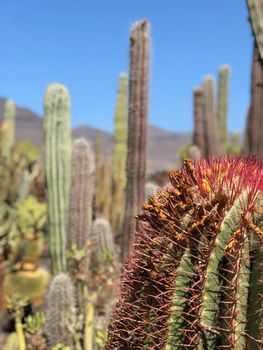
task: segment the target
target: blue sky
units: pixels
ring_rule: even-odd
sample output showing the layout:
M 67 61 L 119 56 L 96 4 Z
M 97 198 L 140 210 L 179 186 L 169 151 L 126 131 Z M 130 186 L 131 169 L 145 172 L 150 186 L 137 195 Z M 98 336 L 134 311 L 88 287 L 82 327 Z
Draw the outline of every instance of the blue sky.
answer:
M 43 99 L 45 88 L 49 83 L 58 82 L 65 84 L 70 91 L 72 107 L 72 125 L 76 126 L 86 124 L 112 132 L 118 74 L 128 70 L 129 33 L 131 24 L 141 18 L 148 18 L 152 28 L 152 47 L 150 93 L 150 123 L 160 127 L 177 131 L 192 130 L 192 89 L 202 83 L 203 76 L 207 74 L 217 75 L 219 66 L 228 63 L 231 67 L 229 130 L 240 130 L 244 128 L 249 101 L 251 56 L 253 43 L 245 0 L 222 0 L 218 1 L 204 0 L 199 1 L 193 0 L 56 0 L 2 0 L 0 7 L 0 96 L 11 98 L 20 106 L 25 106 L 41 114 L 43 113 Z

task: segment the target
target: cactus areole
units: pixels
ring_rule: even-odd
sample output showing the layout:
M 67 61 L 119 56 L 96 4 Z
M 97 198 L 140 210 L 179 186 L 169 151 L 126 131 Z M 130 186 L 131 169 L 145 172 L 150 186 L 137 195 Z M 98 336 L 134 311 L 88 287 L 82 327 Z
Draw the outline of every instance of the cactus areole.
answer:
M 195 166 L 186 160 L 183 168 L 170 174 L 170 182 L 164 189 L 159 189 L 155 197 L 149 199 L 142 212 L 137 218 L 137 228 L 134 242 L 122 276 L 121 294 L 109 326 L 108 340 L 105 349 L 241 349 L 260 349 L 263 341 L 263 248 L 262 244 L 263 236 L 262 226 L 263 222 L 263 167 L 255 159 L 224 157 L 219 160 L 215 158 L 196 162 Z

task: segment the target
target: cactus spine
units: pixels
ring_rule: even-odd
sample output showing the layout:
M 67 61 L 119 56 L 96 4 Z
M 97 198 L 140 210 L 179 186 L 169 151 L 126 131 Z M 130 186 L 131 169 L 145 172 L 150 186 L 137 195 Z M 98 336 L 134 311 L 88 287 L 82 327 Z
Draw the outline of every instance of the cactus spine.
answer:
M 225 65 L 220 67 L 219 74 L 218 98 L 217 115 L 217 124 L 219 128 L 220 149 L 224 152 L 226 151 L 226 147 L 228 140 L 228 131 L 227 127 L 228 115 L 228 88 L 230 68 Z
M 94 175 L 95 166 L 94 163 L 94 155 L 89 144 L 83 139 L 79 139 L 75 141 L 74 140 L 72 156 L 72 169 L 69 209 L 69 219 L 68 230 L 69 234 L 68 236 L 69 248 L 74 244 L 79 248 L 86 246 L 90 237 L 92 210 L 92 203 Z
M 65 345 L 72 346 L 74 337 L 75 308 L 75 302 L 74 289 L 71 281 L 68 275 L 64 273 L 61 273 L 54 277 L 51 283 L 50 288 L 47 295 L 47 307 L 46 311 L 45 324 L 45 333 L 48 339 L 49 344 L 51 348 L 55 346 L 59 343 Z
M 144 349 L 193 349 L 259 349 L 263 339 L 262 328 L 263 303 L 262 298 L 263 283 L 262 242 L 263 166 L 252 159 L 224 157 L 218 160 L 200 161 L 194 168 L 189 161 L 185 161 L 184 168 L 170 174 L 170 184 L 159 190 L 156 197 L 148 200 L 148 204 L 143 206 L 143 213 L 139 215 L 134 245 L 123 275 L 120 298 L 110 323 L 108 340 L 105 349 L 127 348 L 135 350 Z
M 194 125 L 193 142 L 192 140 L 193 145 L 197 146 L 201 151 L 203 154 L 204 148 L 204 142 L 203 121 L 203 117 L 202 119 L 203 111 L 203 91 L 201 87 L 198 87 L 193 90 L 194 102 Z
M 214 78 L 211 76 L 207 76 L 204 78 L 203 89 L 203 123 L 205 144 L 204 151 L 205 157 L 210 157 L 208 156 L 215 155 L 213 156 L 219 155 L 219 143 L 217 129 L 217 121 L 215 113 L 215 105 Z
M 111 220 L 113 232 L 116 236 L 119 234 L 122 227 L 123 221 L 125 198 L 126 176 L 126 169 L 127 147 L 127 91 L 128 85 L 127 76 L 124 72 L 120 76 L 117 97 L 117 101 L 115 115 L 114 149 L 113 150 L 113 163 L 112 186 L 112 199 Z
M 4 158 L 9 160 L 10 159 L 12 150 L 14 146 L 15 140 L 15 123 L 16 109 L 15 104 L 10 100 L 5 101 L 4 118 L 2 129 L 1 132 L 1 154 Z
M 129 85 L 128 131 L 128 141 L 127 172 L 127 188 L 123 234 L 122 255 L 124 258 L 129 252 L 130 244 L 133 240 L 135 226 L 134 217 L 138 212 L 140 207 L 144 200 L 145 195 L 144 193 L 146 166 L 146 152 L 147 130 L 148 108 L 148 91 L 149 69 L 150 33 L 150 26 L 147 20 L 142 20 L 134 24 L 130 38 L 130 62 Z
M 45 137 L 45 170 L 47 186 L 48 219 L 49 221 L 49 244 L 52 263 L 52 273 L 56 274 L 62 271 L 66 271 L 66 244 L 68 215 L 71 157 L 71 140 L 70 117 L 70 103 L 68 91 L 63 85 L 57 84 L 51 84 L 46 91 L 45 100 L 44 135 Z

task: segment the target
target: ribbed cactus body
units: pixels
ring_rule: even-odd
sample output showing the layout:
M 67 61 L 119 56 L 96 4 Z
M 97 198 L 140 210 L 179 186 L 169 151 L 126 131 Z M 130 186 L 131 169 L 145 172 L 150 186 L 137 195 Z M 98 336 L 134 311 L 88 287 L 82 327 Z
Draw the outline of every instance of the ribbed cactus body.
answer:
M 70 346 L 74 345 L 73 344 L 74 327 L 75 317 L 75 302 L 74 289 L 71 281 L 68 275 L 64 273 L 61 273 L 54 277 L 50 286 L 47 296 L 47 305 L 45 319 L 45 331 L 51 350 L 53 346 L 59 343 Z
M 248 115 L 246 135 L 248 149 L 248 153 L 252 154 L 258 157 L 262 162 L 263 158 L 263 110 L 261 101 L 263 100 L 263 92 L 262 88 L 263 80 L 263 70 L 258 51 L 256 44 L 254 48 L 252 70 L 251 93 L 251 106 Z
M 259 349 L 263 339 L 262 325 L 263 302 L 262 298 L 263 282 L 262 242 L 263 232 L 263 167 L 253 159 L 249 159 L 225 157 L 219 160 L 199 161 L 194 168 L 189 161 L 185 161 L 184 168 L 171 173 L 170 182 L 165 188 L 159 189 L 155 198 L 149 199 L 138 219 L 135 241 L 131 254 L 126 264 L 122 281 L 120 298 L 110 323 L 108 341 L 105 349 L 128 348 L 135 350 L 144 349 L 193 349 Z
M 3 124 L 1 130 L 1 155 L 6 159 L 10 159 L 11 155 L 11 152 L 14 146 L 15 140 L 15 123 L 16 109 L 15 105 L 12 100 L 8 100 L 5 102 L 4 113 L 4 117 Z
M 114 255 L 114 242 L 111 227 L 109 223 L 106 219 L 102 218 L 99 218 L 94 221 L 92 228 L 92 248 L 94 256 L 99 258 L 102 257 L 103 259 L 103 254 L 108 254 Z
M 112 183 L 112 197 L 111 220 L 113 232 L 116 236 L 119 234 L 122 227 L 124 211 L 125 201 L 126 173 L 127 144 L 127 111 L 128 113 L 127 101 L 128 83 L 126 74 L 122 73 L 120 76 L 118 89 L 117 96 L 117 101 L 115 113 L 115 126 L 114 137 L 113 160 Z
M 204 150 L 204 141 L 203 120 L 203 89 L 200 87 L 198 87 L 193 90 L 194 108 L 194 128 L 193 139 L 192 143 L 200 149 L 203 154 Z
M 128 148 L 127 163 L 126 167 L 127 171 L 127 183 L 126 200 L 123 235 L 124 234 L 122 250 L 122 255 L 126 256 L 129 251 L 130 244 L 133 240 L 135 226 L 134 217 L 138 212 L 144 200 L 145 195 L 144 191 L 146 167 L 146 152 L 147 130 L 148 108 L 148 87 L 149 73 L 150 39 L 150 27 L 147 19 L 134 24 L 130 38 L 130 61 L 129 84 L 128 130 Z
M 249 12 L 250 19 L 253 32 L 259 52 L 261 59 L 263 59 L 263 25 L 262 21 L 263 15 L 263 2 L 260 0 L 246 0 Z
M 226 65 L 220 67 L 219 73 L 218 92 L 217 115 L 217 123 L 219 130 L 219 136 L 220 148 L 222 152 L 225 152 L 227 141 L 228 143 L 228 130 L 227 126 L 228 118 L 228 89 L 230 68 Z
M 211 76 L 207 76 L 204 78 L 203 89 L 203 121 L 204 137 L 205 143 L 204 150 L 204 154 L 206 157 L 219 155 L 219 147 L 218 128 L 215 107 L 215 87 L 214 78 Z
M 72 170 L 69 207 L 68 242 L 69 248 L 74 244 L 79 248 L 83 248 L 88 242 L 90 238 L 92 211 L 92 202 L 94 183 L 94 170 L 95 172 L 94 156 L 93 152 L 89 144 L 83 139 L 78 139 L 73 143 L 72 162 Z
M 46 91 L 45 100 L 44 135 L 45 137 L 45 169 L 47 188 L 48 220 L 49 220 L 49 245 L 52 264 L 52 273 L 56 274 L 62 271 L 66 271 L 66 243 L 68 219 L 69 191 L 70 186 L 71 150 L 70 107 L 70 102 L 68 92 L 63 85 L 55 84 L 51 84 Z

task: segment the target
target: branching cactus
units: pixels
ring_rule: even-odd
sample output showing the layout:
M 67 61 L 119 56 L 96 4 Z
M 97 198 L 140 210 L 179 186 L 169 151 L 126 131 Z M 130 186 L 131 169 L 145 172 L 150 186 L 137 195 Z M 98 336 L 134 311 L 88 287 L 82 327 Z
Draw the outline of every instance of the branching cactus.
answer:
M 66 272 L 66 245 L 68 218 L 69 192 L 70 183 L 71 151 L 70 106 L 69 95 L 67 89 L 62 85 L 56 84 L 52 84 L 47 89 L 45 97 L 45 112 L 44 125 L 45 147 L 45 170 L 47 186 L 47 199 L 48 209 L 49 231 L 49 245 L 52 264 L 52 273 L 56 274 L 62 271 Z
M 203 89 L 203 120 L 204 138 L 205 142 L 204 153 L 206 157 L 213 156 L 217 156 L 219 153 L 219 139 L 217 121 L 215 109 L 215 95 L 214 78 L 211 76 L 207 76 L 204 78 Z
M 204 141 L 203 120 L 203 89 L 200 87 L 198 87 L 193 90 L 194 108 L 194 128 L 193 139 L 192 141 L 193 145 L 198 147 L 203 154 L 204 150 Z
M 15 105 L 12 100 L 7 100 L 5 104 L 3 124 L 1 130 L 1 155 L 6 159 L 10 159 L 12 150 L 14 146 L 15 140 L 15 123 L 16 109 Z
M 127 144 L 127 93 L 128 85 L 127 76 L 124 72 L 120 76 L 117 97 L 117 101 L 115 115 L 114 149 L 113 150 L 113 163 L 112 186 L 112 201 L 111 218 L 112 228 L 115 235 L 119 234 L 122 227 L 124 211 L 125 201 L 126 173 Z
M 47 305 L 45 321 L 45 332 L 51 349 L 55 346 L 60 343 L 65 344 L 63 345 L 73 346 L 74 340 L 75 307 L 75 302 L 74 289 L 71 281 L 68 275 L 64 273 L 61 273 L 53 278 L 49 291 L 47 295 Z
M 229 91 L 228 85 L 229 79 L 230 67 L 226 65 L 220 67 L 219 74 L 218 96 L 217 113 L 217 124 L 219 128 L 219 137 L 220 147 L 221 151 L 225 153 L 228 140 L 228 129 L 227 125 L 228 119 L 228 89 Z
M 123 233 L 122 256 L 126 256 L 129 250 L 130 244 L 133 240 L 135 227 L 133 218 L 138 212 L 144 200 L 145 192 L 146 154 L 147 130 L 148 108 L 148 91 L 149 69 L 150 45 L 150 26 L 147 20 L 142 20 L 134 24 L 130 38 L 130 62 L 129 85 L 128 131 L 128 139 L 127 174 L 127 182 L 126 201 Z
M 164 189 L 159 189 L 156 197 L 150 199 L 137 219 L 138 223 L 133 247 L 125 266 L 121 288 L 121 295 L 110 323 L 108 341 L 105 349 L 152 349 L 245 349 L 260 349 L 263 341 L 263 227 L 263 167 L 253 159 L 223 157 L 221 160 L 212 159 L 197 162 L 195 167 L 187 160 L 183 168 L 170 174 L 170 182 Z

